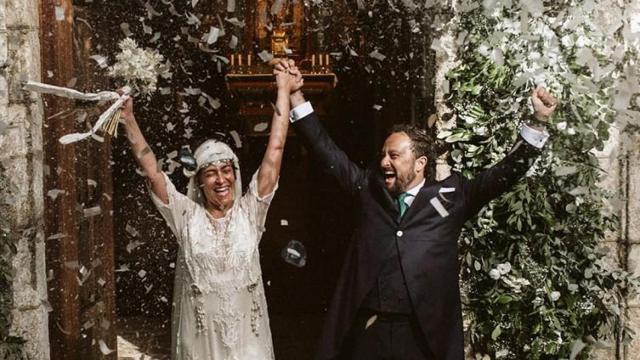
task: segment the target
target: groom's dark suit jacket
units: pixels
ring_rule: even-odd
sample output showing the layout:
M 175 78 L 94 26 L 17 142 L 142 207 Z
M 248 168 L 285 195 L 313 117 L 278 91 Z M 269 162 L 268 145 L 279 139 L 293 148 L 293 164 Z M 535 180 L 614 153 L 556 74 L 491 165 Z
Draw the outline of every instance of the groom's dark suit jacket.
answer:
M 396 246 L 413 310 L 430 349 L 437 359 L 463 360 L 464 352 L 461 305 L 458 281 L 459 266 L 457 242 L 463 224 L 491 200 L 509 189 L 527 170 L 539 154 L 539 150 L 521 138 L 505 159 L 470 180 L 455 171 L 443 181 L 426 183 L 399 222 L 397 205 L 385 188 L 381 171 L 376 166 L 364 170 L 348 159 L 345 153 L 338 148 L 321 125 L 314 112 L 293 123 L 293 127 L 318 162 L 337 179 L 343 188 L 356 200 L 356 221 L 354 231 L 326 320 L 317 358 L 323 360 L 338 358 L 357 313 L 365 298 L 375 285 L 383 264 Z M 443 218 L 432 204 L 434 197 L 443 206 L 449 215 Z

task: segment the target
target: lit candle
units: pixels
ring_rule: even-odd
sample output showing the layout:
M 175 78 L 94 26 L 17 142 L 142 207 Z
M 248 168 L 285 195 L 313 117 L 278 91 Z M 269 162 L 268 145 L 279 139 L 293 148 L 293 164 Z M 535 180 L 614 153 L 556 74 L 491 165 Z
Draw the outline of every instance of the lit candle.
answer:
M 323 65 L 323 58 L 322 54 L 319 54 L 319 66 L 322 67 Z
M 326 54 L 325 60 L 325 64 L 328 68 L 329 64 L 329 54 Z
M 312 57 L 312 67 L 315 67 L 315 54 L 313 54 Z
M 231 66 L 233 67 L 235 66 L 235 62 L 234 58 L 235 58 L 234 54 L 231 54 Z
M 238 54 L 238 65 L 241 66 L 242 66 L 242 54 Z
M 247 64 L 249 68 L 250 66 L 251 68 L 251 60 L 252 56 L 250 53 L 248 56 L 247 62 L 249 63 Z

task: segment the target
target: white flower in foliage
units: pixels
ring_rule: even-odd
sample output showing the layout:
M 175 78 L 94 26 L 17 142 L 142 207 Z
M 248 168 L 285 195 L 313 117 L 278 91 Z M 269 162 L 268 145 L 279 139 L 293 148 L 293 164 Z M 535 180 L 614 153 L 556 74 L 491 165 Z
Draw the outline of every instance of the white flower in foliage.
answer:
M 497 269 L 501 275 L 503 275 L 507 274 L 511 271 L 512 267 L 510 263 L 508 262 L 504 262 L 506 263 L 499 264 L 497 265 Z
M 555 302 L 556 301 L 560 299 L 561 293 L 558 291 L 553 291 L 550 293 L 550 297 L 551 301 Z
M 501 275 L 499 271 L 497 269 L 493 269 L 489 271 L 489 275 L 493 280 L 497 280 L 500 279 Z

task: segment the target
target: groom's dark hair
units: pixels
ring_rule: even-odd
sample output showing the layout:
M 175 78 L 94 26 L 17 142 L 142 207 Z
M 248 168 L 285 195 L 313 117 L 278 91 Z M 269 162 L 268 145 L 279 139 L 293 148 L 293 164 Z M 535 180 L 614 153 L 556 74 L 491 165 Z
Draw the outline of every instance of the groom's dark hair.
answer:
M 427 130 L 415 125 L 407 124 L 396 124 L 390 130 L 387 137 L 392 134 L 403 132 L 412 140 L 412 150 L 416 158 L 423 156 L 427 157 L 429 164 L 436 159 L 435 143 L 432 137 L 428 134 Z

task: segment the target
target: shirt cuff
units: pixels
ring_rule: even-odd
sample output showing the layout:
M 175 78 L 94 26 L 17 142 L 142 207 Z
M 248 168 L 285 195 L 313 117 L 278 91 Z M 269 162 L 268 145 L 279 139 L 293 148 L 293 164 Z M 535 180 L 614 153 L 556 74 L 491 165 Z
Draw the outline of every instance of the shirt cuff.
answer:
M 520 133 L 523 139 L 536 148 L 541 149 L 549 138 L 549 134 L 545 131 L 541 131 L 534 129 L 530 127 L 525 124 L 523 124 L 521 128 Z
M 289 116 L 291 124 L 292 123 L 301 119 L 312 113 L 314 111 L 312 106 L 310 102 L 308 101 L 307 101 L 297 106 L 291 110 Z

